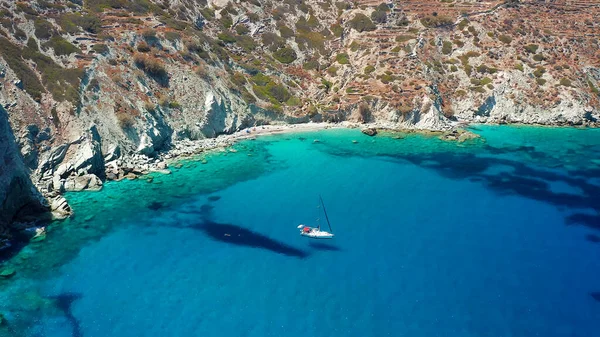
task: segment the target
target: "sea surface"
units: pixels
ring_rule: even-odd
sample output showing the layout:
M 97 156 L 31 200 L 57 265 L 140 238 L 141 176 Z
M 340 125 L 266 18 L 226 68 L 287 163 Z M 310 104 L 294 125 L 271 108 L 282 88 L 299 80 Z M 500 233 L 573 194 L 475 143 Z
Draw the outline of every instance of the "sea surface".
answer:
M 24 247 L 2 265 L 17 269 L 14 278 L 0 281 L 0 313 L 4 318 L 0 336 L 88 337 L 173 336 L 323 337 L 328 336 L 498 336 L 600 336 L 600 130 L 495 126 L 476 126 L 471 129 L 483 138 L 461 143 L 443 141 L 431 136 L 392 133 L 369 137 L 357 130 L 339 129 L 261 137 L 171 165 L 171 175 L 154 174 L 135 181 L 108 182 L 102 191 L 66 194 L 76 214 L 72 219 L 50 226 L 47 240 Z M 298 224 L 327 226 L 318 197 L 323 198 L 335 238 L 331 240 L 313 240 L 299 236 Z

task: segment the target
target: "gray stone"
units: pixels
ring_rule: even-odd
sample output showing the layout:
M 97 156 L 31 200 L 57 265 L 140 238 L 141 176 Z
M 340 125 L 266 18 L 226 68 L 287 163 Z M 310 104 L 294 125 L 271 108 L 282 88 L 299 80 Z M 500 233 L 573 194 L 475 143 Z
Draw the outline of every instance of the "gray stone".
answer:
M 366 128 L 362 130 L 361 130 L 363 134 L 365 134 L 369 136 L 375 136 L 377 134 L 377 130 L 374 128 Z
M 104 159 L 101 152 L 101 148 L 100 137 L 95 126 L 92 126 L 89 131 L 85 136 L 85 139 L 79 147 L 73 161 L 73 169 L 79 173 L 89 173 L 102 176 L 104 175 Z
M 86 190 L 98 190 L 102 188 L 102 181 L 96 175 L 92 174 L 87 174 L 79 176 L 71 177 L 65 182 L 64 188 L 66 191 L 76 192 Z
M 58 146 L 54 147 L 48 152 L 44 155 L 40 161 L 39 168 L 39 172 L 43 174 L 46 172 L 51 171 L 60 163 L 61 163 L 64 158 L 69 147 L 69 143 L 65 144 L 62 144 Z
M 61 178 L 65 178 L 69 176 L 73 170 L 74 168 L 72 164 L 70 163 L 64 163 L 60 165 L 59 166 L 55 172 L 55 176 L 59 176 Z
M 64 180 L 58 175 L 54 175 L 52 181 L 52 190 L 57 191 L 60 193 L 64 192 Z
M 117 159 L 121 156 L 121 151 L 119 145 L 114 145 L 110 146 L 104 157 L 105 162 L 109 162 L 113 161 Z

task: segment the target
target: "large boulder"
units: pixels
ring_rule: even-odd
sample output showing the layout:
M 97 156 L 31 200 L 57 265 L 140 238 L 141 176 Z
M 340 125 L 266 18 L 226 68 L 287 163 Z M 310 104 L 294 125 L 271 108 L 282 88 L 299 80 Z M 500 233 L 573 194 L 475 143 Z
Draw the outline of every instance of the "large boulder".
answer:
M 102 181 L 96 175 L 92 174 L 86 174 L 81 176 L 76 176 L 68 178 L 65 183 L 64 186 L 65 191 L 73 191 L 78 192 L 76 191 L 91 190 L 100 190 L 102 187 Z
M 157 150 L 158 151 L 163 149 L 170 143 L 173 132 L 170 126 L 166 124 L 164 118 L 161 114 L 161 112 L 157 110 L 152 114 L 148 114 L 147 117 L 151 125 L 147 126 L 140 138 L 140 143 L 137 149 L 138 153 L 151 157 L 155 155 Z
M 104 155 L 104 160 L 105 162 L 109 162 L 113 161 L 117 159 L 121 156 L 121 151 L 119 145 L 115 144 L 110 146 Z
M 52 214 L 53 218 L 58 220 L 67 218 L 73 213 L 65 198 L 59 195 L 50 200 L 50 207 Z
M 44 154 L 40 160 L 38 171 L 43 175 L 48 172 L 52 172 L 57 165 L 62 162 L 66 154 L 70 144 L 66 143 L 52 148 L 52 149 Z
M 363 134 L 365 134 L 369 136 L 375 136 L 377 134 L 377 130 L 374 128 L 366 128 L 362 130 L 361 130 Z
M 78 173 L 88 173 L 100 176 L 104 176 L 104 157 L 102 156 L 101 145 L 101 139 L 99 134 L 95 125 L 93 125 L 85 136 L 83 142 L 81 143 L 73 160 L 73 169 Z

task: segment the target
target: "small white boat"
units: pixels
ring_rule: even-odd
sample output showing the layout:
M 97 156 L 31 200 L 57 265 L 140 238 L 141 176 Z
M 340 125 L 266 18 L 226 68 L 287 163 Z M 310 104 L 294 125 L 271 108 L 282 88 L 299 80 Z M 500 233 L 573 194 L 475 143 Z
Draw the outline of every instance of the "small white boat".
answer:
M 323 208 L 330 232 L 325 231 L 321 229 L 320 224 L 317 218 L 317 227 L 311 227 L 301 224 L 296 228 L 300 229 L 300 235 L 316 239 L 332 239 L 334 236 L 331 229 L 330 223 L 328 217 L 322 198 L 319 196 L 321 204 Z
M 334 234 L 330 233 L 326 231 L 322 231 L 319 227 L 315 228 L 306 226 L 302 224 L 297 227 L 301 229 L 300 234 L 300 235 L 312 238 L 319 239 L 330 239 L 334 237 Z

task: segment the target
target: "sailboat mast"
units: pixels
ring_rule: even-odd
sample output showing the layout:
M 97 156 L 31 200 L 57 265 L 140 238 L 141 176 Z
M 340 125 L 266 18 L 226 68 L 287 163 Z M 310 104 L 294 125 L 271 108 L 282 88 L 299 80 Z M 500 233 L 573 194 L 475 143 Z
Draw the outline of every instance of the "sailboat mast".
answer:
M 320 201 L 323 208 L 324 212 L 329 228 L 330 232 L 332 232 L 332 231 L 326 210 L 321 196 L 319 194 Z

